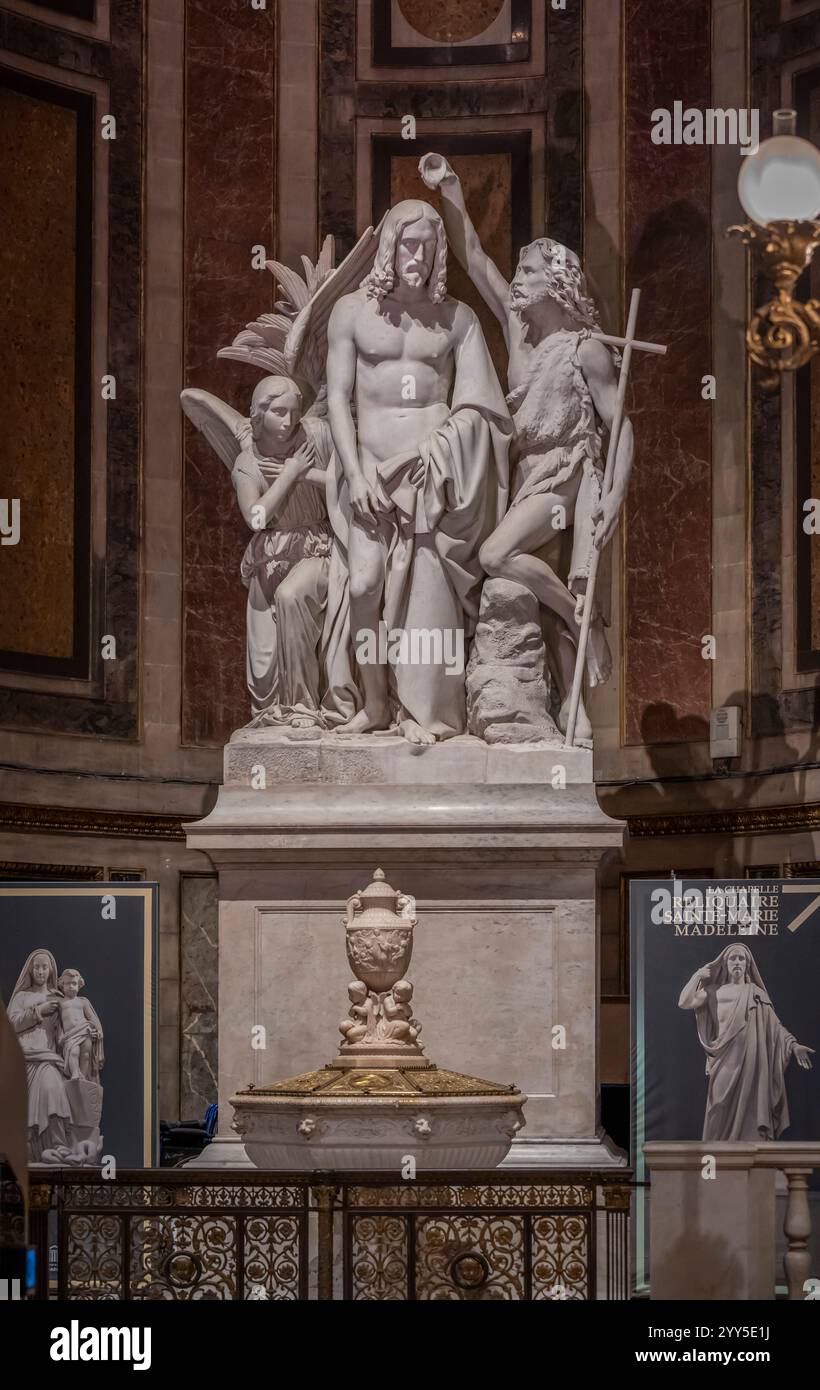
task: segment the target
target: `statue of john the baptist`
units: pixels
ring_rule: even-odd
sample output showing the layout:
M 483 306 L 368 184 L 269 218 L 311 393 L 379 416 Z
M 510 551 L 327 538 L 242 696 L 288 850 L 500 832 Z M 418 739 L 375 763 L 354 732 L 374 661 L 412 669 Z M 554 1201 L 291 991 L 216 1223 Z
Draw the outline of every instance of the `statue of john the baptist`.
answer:
M 623 421 L 610 491 L 602 497 L 601 426 L 610 427 L 617 397 L 616 354 L 591 334 L 601 329 L 576 253 L 546 237 L 523 248 L 511 285 L 483 249 L 468 212 L 459 178 L 443 156 L 431 153 L 422 158 L 419 169 L 426 186 L 440 190 L 448 239 L 455 255 L 502 326 L 509 353 L 508 402 L 516 430 L 511 452 L 512 490 L 510 509 L 481 549 L 481 565 L 486 574 L 518 582 L 536 595 L 549 617 L 548 650 L 561 701 L 558 725 L 566 732 L 578 636 L 593 545 L 602 549 L 613 535 L 628 486 L 633 454 L 633 434 L 629 420 Z M 611 660 L 602 612 L 596 604 L 587 651 L 586 672 L 589 685 L 605 682 L 611 672 Z M 563 526 L 573 526 L 572 551 L 565 578 L 541 554 Z M 581 738 L 591 738 L 592 730 L 582 704 L 575 733 Z

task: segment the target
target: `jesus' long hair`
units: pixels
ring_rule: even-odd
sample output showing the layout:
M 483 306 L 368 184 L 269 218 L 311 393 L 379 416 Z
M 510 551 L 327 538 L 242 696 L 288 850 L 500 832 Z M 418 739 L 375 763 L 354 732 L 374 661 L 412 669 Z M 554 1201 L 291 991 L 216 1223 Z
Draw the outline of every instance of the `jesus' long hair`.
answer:
M 406 200 L 394 206 L 386 216 L 373 269 L 360 285 L 370 297 L 380 301 L 392 292 L 397 282 L 396 259 L 398 241 L 405 228 L 422 219 L 428 220 L 436 229 L 436 251 L 428 283 L 428 288 L 432 302 L 440 303 L 447 297 L 447 241 L 443 221 L 432 206 L 422 201 Z

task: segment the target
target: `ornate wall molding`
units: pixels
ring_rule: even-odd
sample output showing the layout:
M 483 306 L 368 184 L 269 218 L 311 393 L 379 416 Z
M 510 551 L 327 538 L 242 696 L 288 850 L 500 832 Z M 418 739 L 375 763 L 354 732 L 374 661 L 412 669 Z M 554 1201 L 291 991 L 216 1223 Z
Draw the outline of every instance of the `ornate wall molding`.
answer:
M 820 802 L 801 806 L 766 807 L 720 812 L 707 812 L 694 814 L 635 816 L 626 818 L 630 836 L 637 838 L 650 838 L 685 835 L 774 833 L 786 831 L 799 831 L 807 833 L 820 830 Z
M 99 866 L 33 863 L 17 861 L 0 861 L 0 880 L 24 881 L 37 880 L 60 880 L 64 879 L 79 880 L 103 881 L 105 876 L 103 868 Z
M 56 806 L 32 806 L 2 802 L 0 806 L 0 830 L 11 832 L 70 834 L 111 838 L 185 840 L 185 824 L 196 818 L 161 814 L 94 810 Z M 820 802 L 802 806 L 765 807 L 732 811 L 626 817 L 630 837 L 643 839 L 685 835 L 768 834 L 790 831 L 809 833 L 820 831 Z
M 93 810 L 54 806 L 30 806 L 14 803 L 0 803 L 0 830 L 15 832 L 69 834 L 110 838 L 184 840 L 183 820 L 178 816 L 148 813 Z

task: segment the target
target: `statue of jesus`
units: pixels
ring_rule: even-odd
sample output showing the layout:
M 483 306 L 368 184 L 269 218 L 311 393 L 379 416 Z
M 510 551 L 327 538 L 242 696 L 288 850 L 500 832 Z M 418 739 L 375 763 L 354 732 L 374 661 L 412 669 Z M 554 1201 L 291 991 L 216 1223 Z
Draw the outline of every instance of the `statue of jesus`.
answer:
M 478 552 L 504 513 L 511 420 L 478 320 L 472 310 L 446 293 L 447 243 L 441 219 L 430 205 L 416 200 L 398 203 L 384 219 L 374 267 L 357 291 L 338 299 L 328 322 L 328 415 L 337 458 L 338 490 L 328 489 L 336 546 L 346 548 L 343 567 L 348 577 L 349 642 L 360 654 L 367 639 L 380 632 L 459 634 L 463 643 L 476 622 L 481 581 Z M 381 663 L 359 657 L 342 731 L 357 733 L 396 728 L 409 742 L 428 743 L 466 731 L 464 677 L 438 661 Z M 331 688 L 339 689 L 338 669 L 329 671 Z M 453 650 L 447 640 L 438 649 Z
M 718 958 L 697 970 L 681 992 L 679 1008 L 694 1010 L 699 1040 L 705 1052 L 708 1082 L 703 1139 L 719 1141 L 771 1141 L 779 1138 L 790 1124 L 785 1082 L 786 1068 L 793 1057 L 802 1069 L 810 1069 L 812 1048 L 799 1044 L 778 1019 L 750 949 L 740 942 L 727 945 Z

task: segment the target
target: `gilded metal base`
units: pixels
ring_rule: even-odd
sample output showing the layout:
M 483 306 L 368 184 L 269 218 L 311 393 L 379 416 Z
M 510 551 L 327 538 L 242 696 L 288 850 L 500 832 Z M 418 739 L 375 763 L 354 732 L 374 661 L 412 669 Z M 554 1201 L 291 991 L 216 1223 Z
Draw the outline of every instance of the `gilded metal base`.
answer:
M 273 1097 L 314 1098 L 318 1096 L 337 1097 L 371 1095 L 390 1096 L 398 1099 L 406 1097 L 519 1097 L 523 1103 L 524 1098 L 515 1086 L 494 1083 L 440 1068 L 422 1057 L 423 1069 L 412 1061 L 400 1067 L 392 1065 L 364 1067 L 365 1058 L 352 1066 L 339 1067 L 338 1061 L 326 1066 L 268 1086 L 249 1088 L 237 1094 L 233 1101 L 249 1098 Z

